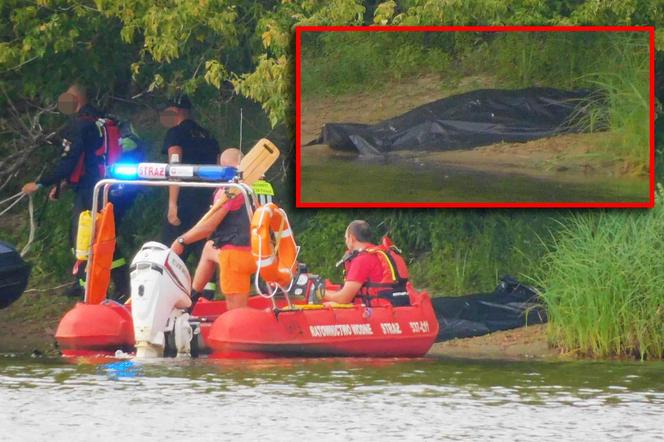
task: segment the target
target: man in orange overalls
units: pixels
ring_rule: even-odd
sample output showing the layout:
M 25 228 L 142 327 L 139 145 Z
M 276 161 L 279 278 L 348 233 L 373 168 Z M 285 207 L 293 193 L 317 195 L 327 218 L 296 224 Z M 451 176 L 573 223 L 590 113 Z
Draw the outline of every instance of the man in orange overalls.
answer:
M 172 243 L 171 248 L 175 253 L 180 254 L 184 251 L 184 247 L 209 236 L 213 243 L 214 248 L 218 250 L 221 291 L 225 294 L 228 309 L 243 307 L 247 305 L 251 284 L 251 276 L 256 270 L 256 262 L 251 252 L 250 221 L 243 194 L 239 194 L 229 200 L 212 216 L 199 226 L 195 226 L 183 234 Z M 230 148 L 223 151 L 220 160 L 220 164 L 226 166 L 238 166 L 241 158 L 241 153 L 238 149 Z M 200 291 L 194 290 L 191 295 L 194 301 L 200 296 Z

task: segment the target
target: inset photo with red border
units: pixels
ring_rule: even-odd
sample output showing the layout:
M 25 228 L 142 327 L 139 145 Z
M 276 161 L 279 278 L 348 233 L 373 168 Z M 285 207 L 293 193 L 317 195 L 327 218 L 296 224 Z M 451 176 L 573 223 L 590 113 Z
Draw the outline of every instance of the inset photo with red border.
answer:
M 296 206 L 301 208 L 386 207 L 525 208 L 649 208 L 654 206 L 654 27 L 365 27 L 296 27 Z

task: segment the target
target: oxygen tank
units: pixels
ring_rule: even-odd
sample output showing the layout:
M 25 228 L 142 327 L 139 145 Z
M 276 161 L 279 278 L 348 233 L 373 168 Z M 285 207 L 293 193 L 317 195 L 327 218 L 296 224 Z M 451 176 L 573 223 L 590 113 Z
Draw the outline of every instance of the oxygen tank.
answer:
M 89 254 L 91 242 L 92 224 L 92 215 L 90 210 L 86 210 L 80 213 L 79 217 L 77 233 L 75 254 L 78 261 L 85 261 L 89 258 Z

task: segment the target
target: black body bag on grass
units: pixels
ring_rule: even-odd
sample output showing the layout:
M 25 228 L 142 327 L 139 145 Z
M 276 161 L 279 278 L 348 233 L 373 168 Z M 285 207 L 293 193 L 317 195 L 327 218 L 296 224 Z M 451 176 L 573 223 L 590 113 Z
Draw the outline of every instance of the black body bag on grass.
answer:
M 528 325 L 543 323 L 547 321 L 546 313 L 543 303 L 534 289 L 520 283 L 514 278 L 510 276 L 503 276 L 500 283 L 492 293 L 474 294 L 456 297 L 438 297 L 431 299 L 440 327 L 437 342 L 460 338 L 479 336 L 497 331 L 512 329 Z
M 516 90 L 485 89 L 448 97 L 420 106 L 402 115 L 371 125 L 352 123 L 331 123 L 325 124 L 318 139 L 312 141 L 307 144 L 328 144 L 332 149 L 354 151 L 364 155 L 383 154 L 399 150 L 443 151 L 465 149 L 502 142 L 522 142 L 567 133 L 584 131 L 584 125 L 578 123 L 586 114 L 584 104 L 597 93 L 587 90 L 568 91 L 550 88 L 528 88 Z

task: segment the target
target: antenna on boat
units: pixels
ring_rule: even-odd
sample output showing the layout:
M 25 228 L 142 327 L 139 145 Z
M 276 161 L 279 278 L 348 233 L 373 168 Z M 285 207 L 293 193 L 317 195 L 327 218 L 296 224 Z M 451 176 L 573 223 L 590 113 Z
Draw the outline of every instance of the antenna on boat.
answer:
M 239 149 L 242 153 L 242 148 L 243 128 L 243 109 L 241 106 L 240 111 L 240 130 L 239 145 Z

